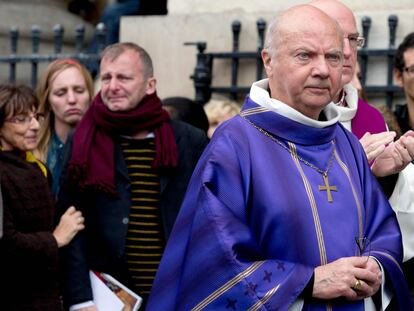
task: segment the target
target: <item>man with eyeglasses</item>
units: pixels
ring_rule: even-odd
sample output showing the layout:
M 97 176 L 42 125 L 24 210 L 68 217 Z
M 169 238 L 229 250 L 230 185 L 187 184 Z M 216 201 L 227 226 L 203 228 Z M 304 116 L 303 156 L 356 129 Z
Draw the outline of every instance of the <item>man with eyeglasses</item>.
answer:
M 405 97 L 407 102 L 405 105 L 397 105 L 395 113 L 400 127 L 403 132 L 414 129 L 414 32 L 407 35 L 399 46 L 395 55 L 394 68 L 394 77 L 396 84 L 403 88 L 405 93 Z
M 410 163 L 414 156 L 414 141 L 413 137 L 414 133 L 410 131 L 406 133 L 398 140 L 393 142 L 396 136 L 396 132 L 388 131 L 386 123 L 382 115 L 377 109 L 358 98 L 358 93 L 351 83 L 357 63 L 357 48 L 364 46 L 364 38 L 360 36 L 357 30 L 355 17 L 352 11 L 346 6 L 340 2 L 335 0 L 316 0 L 309 3 L 330 16 L 338 22 L 344 33 L 344 60 L 342 78 L 342 87 L 334 99 L 341 113 L 340 122 L 349 130 L 358 137 L 363 147 L 371 166 L 372 173 L 376 176 L 386 195 L 390 197 L 393 192 L 398 178 L 398 174 Z
M 414 195 L 414 164 L 409 164 L 401 173 L 396 186 L 397 191 L 394 192 L 390 199 L 390 203 L 397 212 L 397 217 L 399 221 L 402 234 L 404 250 L 404 255 L 403 270 L 409 285 L 412 299 L 414 299 L 414 204 L 412 199 Z M 403 132 L 414 129 L 414 31 L 406 36 L 398 48 L 394 60 L 394 77 L 396 84 L 402 87 L 405 93 L 406 104 L 397 106 L 395 113 L 400 127 Z
M 147 308 L 152 311 L 188 310 L 302 310 L 363 311 L 385 309 L 389 301 L 389 288 L 401 311 L 411 309 L 405 282 L 399 265 L 402 255 L 401 239 L 396 218 L 370 170 L 364 151 L 355 136 L 338 123 L 339 111 L 331 101 L 341 86 L 343 59 L 343 32 L 335 21 L 320 10 L 310 5 L 299 5 L 279 13 L 268 29 L 265 46 L 261 54 L 267 78 L 253 83 L 241 112 L 217 130 L 197 165 L 159 267 Z

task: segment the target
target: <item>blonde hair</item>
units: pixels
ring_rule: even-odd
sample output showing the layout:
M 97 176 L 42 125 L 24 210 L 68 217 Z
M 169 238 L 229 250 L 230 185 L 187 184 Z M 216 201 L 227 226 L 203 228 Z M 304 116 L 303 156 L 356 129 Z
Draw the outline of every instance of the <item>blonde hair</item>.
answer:
M 36 155 L 40 160 L 45 162 L 46 160 L 48 149 L 52 134 L 52 130 L 54 126 L 54 114 L 48 99 L 51 91 L 52 79 L 55 75 L 55 74 L 63 71 L 69 68 L 75 67 L 79 70 L 85 81 L 87 89 L 89 93 L 89 101 L 91 101 L 94 94 L 94 87 L 92 78 L 88 70 L 76 60 L 70 59 L 59 59 L 50 63 L 43 72 L 37 85 L 36 92 L 39 102 L 39 112 L 44 114 L 45 118 L 43 125 L 40 129 L 39 134 L 39 143 L 36 151 Z
M 223 100 L 211 99 L 206 105 L 205 103 L 204 109 L 206 113 L 208 120 L 210 124 L 217 122 L 220 117 L 226 115 L 233 116 L 237 115 L 240 111 L 240 106 L 237 102 L 230 100 Z

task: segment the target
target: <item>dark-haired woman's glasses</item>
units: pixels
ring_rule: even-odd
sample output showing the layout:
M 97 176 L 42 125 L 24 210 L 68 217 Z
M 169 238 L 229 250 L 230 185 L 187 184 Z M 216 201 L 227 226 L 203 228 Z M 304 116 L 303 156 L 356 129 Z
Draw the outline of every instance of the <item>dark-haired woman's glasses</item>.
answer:
M 45 118 L 44 114 L 40 113 L 35 113 L 37 114 L 27 115 L 18 115 L 5 119 L 5 123 L 6 122 L 16 123 L 15 124 L 27 125 L 31 123 L 33 119 L 35 119 L 40 123 L 42 123 L 43 122 Z

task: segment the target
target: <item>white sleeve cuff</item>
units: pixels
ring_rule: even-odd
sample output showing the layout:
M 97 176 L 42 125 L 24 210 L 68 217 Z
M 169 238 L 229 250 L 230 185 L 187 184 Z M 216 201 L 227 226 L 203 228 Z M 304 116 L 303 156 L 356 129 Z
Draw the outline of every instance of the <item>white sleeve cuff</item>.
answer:
M 69 311 L 74 311 L 78 310 L 82 308 L 90 307 L 94 306 L 94 305 L 93 301 L 87 301 L 82 303 L 81 303 L 70 306 Z

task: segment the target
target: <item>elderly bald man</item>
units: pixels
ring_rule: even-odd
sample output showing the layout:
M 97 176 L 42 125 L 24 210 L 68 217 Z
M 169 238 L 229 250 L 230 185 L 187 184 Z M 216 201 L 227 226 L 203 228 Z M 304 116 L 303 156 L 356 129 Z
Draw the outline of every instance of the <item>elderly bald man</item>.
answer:
M 339 115 L 337 107 L 331 102 L 340 89 L 343 63 L 343 33 L 338 24 L 321 10 L 309 5 L 301 5 L 282 12 L 270 26 L 262 56 L 268 78 L 254 83 L 240 114 L 219 128 L 201 158 L 194 173 L 158 271 L 148 305 L 148 310 L 362 310 L 376 309 L 371 297 L 379 293 L 385 273 L 388 289 L 397 296 L 402 310 L 409 305 L 408 292 L 399 266 L 402 256 L 401 236 L 395 216 L 371 172 L 364 151 L 355 136 L 338 123 Z

